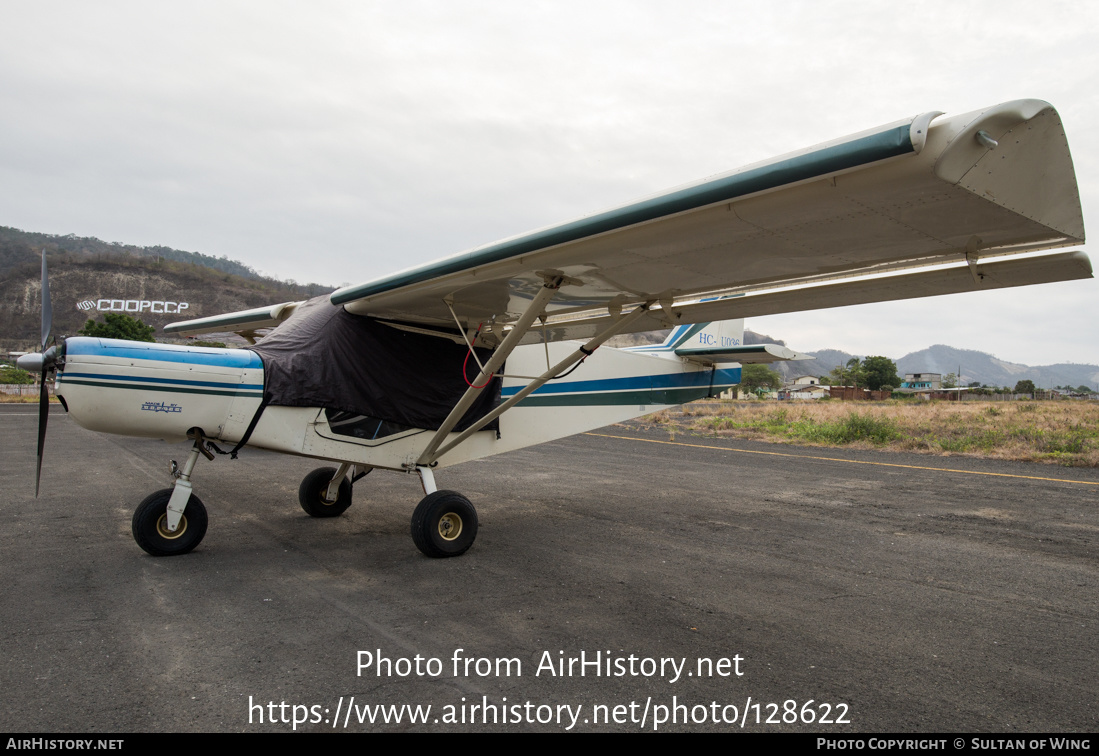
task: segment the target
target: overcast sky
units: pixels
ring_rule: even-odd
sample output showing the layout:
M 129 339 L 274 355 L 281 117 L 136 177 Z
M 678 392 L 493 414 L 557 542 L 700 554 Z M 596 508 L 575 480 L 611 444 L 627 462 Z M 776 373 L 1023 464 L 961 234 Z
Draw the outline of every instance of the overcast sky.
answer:
M 958 113 L 1026 96 L 1049 100 L 1062 114 L 1075 162 L 1087 227 L 1094 230 L 1099 199 L 1099 2 L 896 3 L 864 2 L 400 2 L 47 2 L 0 5 L 0 225 L 145 245 L 157 244 L 241 260 L 264 273 L 303 282 L 356 283 L 530 229 L 566 220 L 684 182 L 930 110 Z M 1032 364 L 1099 361 L 1099 284 L 1092 281 L 754 319 L 746 324 L 806 351 L 827 347 L 894 357 L 938 343 L 991 352 L 1001 359 Z

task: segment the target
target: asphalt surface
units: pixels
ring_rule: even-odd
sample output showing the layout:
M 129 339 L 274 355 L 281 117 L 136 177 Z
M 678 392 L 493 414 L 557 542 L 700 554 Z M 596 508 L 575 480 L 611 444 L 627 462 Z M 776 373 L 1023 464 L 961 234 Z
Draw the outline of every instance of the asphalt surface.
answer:
M 667 731 L 974 732 L 1096 731 L 1099 621 L 1099 471 L 1041 465 L 772 445 L 686 436 L 620 426 L 442 471 L 438 485 L 464 493 L 477 506 L 482 528 L 472 549 L 459 559 L 425 559 L 409 539 L 409 518 L 422 493 L 412 477 L 378 471 L 355 484 L 355 504 L 339 519 L 309 519 L 297 504 L 297 484 L 318 463 L 247 449 L 238 460 L 200 461 L 193 481 L 211 516 L 206 540 L 190 555 L 154 559 L 136 547 L 130 532 L 133 509 L 148 493 L 167 486 L 167 460 L 185 458 L 186 446 L 88 433 L 55 409 L 50 421 L 41 497 L 33 499 L 35 406 L 0 405 L 1 718 L 7 731 L 64 732 L 225 731 L 270 732 L 297 730 L 538 731 Z M 408 723 L 409 711 L 373 706 L 432 706 L 425 723 Z M 582 652 L 601 665 L 549 670 Z M 376 670 L 378 651 L 392 666 Z

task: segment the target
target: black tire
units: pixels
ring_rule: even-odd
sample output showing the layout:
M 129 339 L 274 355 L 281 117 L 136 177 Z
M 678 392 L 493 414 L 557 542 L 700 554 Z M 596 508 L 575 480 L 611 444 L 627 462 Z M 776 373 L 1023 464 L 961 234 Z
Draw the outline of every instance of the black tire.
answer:
M 184 554 L 193 550 L 204 538 L 208 524 L 206 509 L 200 499 L 192 493 L 189 499 L 177 530 L 173 534 L 166 529 L 167 508 L 173 489 L 169 488 L 155 492 L 142 501 L 135 511 L 132 522 L 132 530 L 135 541 L 147 553 L 154 556 L 170 556 Z
M 336 468 L 327 467 L 314 470 L 304 478 L 299 488 L 299 502 L 303 510 L 312 517 L 335 517 L 343 513 L 352 504 L 352 487 L 346 476 L 340 482 L 336 499 L 330 502 L 325 498 L 330 481 L 337 472 Z
M 454 491 L 440 490 L 426 496 L 415 509 L 411 523 L 411 536 L 417 548 L 428 557 L 437 558 L 454 557 L 462 554 L 471 547 L 476 537 L 478 526 L 476 511 L 468 499 Z

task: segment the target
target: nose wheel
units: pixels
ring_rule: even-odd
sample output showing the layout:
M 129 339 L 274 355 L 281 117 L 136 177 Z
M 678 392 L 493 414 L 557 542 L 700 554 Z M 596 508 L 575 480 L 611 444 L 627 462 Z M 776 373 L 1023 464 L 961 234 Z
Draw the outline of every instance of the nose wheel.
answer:
M 200 544 L 206 533 L 208 520 L 205 508 L 201 500 L 191 492 L 190 478 L 200 454 L 208 459 L 213 459 L 213 454 L 207 447 L 202 429 L 192 428 L 187 435 L 195 441 L 182 468 L 173 460 L 170 469 L 177 482 L 173 487 L 158 491 L 146 497 L 136 509 L 132 521 L 132 532 L 135 540 L 142 549 L 153 556 L 170 556 L 188 553 Z
M 470 501 L 457 492 L 442 490 L 427 495 L 415 509 L 411 523 L 411 535 L 418 549 L 428 557 L 439 558 L 458 556 L 471 548 L 477 533 L 478 523 L 476 512 Z
M 192 494 L 187 501 L 185 510 L 173 532 L 168 525 L 168 505 L 174 489 L 169 488 L 155 492 L 142 501 L 135 511 L 132 522 L 132 531 L 134 539 L 143 550 L 154 556 L 170 556 L 188 553 L 200 544 L 207 530 L 208 520 L 205 508 L 201 500 Z

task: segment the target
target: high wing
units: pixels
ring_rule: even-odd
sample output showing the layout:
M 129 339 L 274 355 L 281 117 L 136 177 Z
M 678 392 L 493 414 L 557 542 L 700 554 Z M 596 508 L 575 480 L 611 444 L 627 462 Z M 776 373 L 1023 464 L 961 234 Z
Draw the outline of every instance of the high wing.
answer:
M 546 280 L 559 275 L 564 283 L 546 310 L 546 326 L 532 328 L 523 342 L 589 337 L 625 310 L 650 303 L 649 312 L 622 330 L 641 331 L 685 323 L 1091 277 L 1091 267 L 1084 254 L 1055 254 L 1038 263 L 1004 257 L 1083 242 L 1084 230 L 1074 170 L 1060 118 L 1052 106 L 1039 100 L 1019 100 L 947 119 L 934 112 L 791 154 L 557 226 L 543 229 L 332 293 L 331 301 L 354 313 L 427 326 L 453 326 L 456 317 L 464 329 L 491 322 L 497 340 L 514 323 Z M 743 296 L 712 301 L 715 294 Z
M 468 331 L 486 323 L 479 344 L 500 343 L 545 284 L 558 279 L 560 288 L 544 306 L 545 322 L 525 328 L 520 343 L 590 338 L 627 312 L 646 308 L 618 332 L 645 331 L 685 324 L 1092 277 L 1091 263 L 1081 251 L 1019 258 L 1013 256 L 1081 243 L 1085 235 L 1073 164 L 1059 116 L 1053 107 L 1040 100 L 1019 100 L 949 118 L 931 112 L 741 169 L 556 226 L 550 227 L 334 292 L 330 301 L 354 313 L 393 321 L 408 329 Z M 299 303 L 169 325 L 165 331 L 185 335 L 232 330 L 250 335 L 284 321 Z

